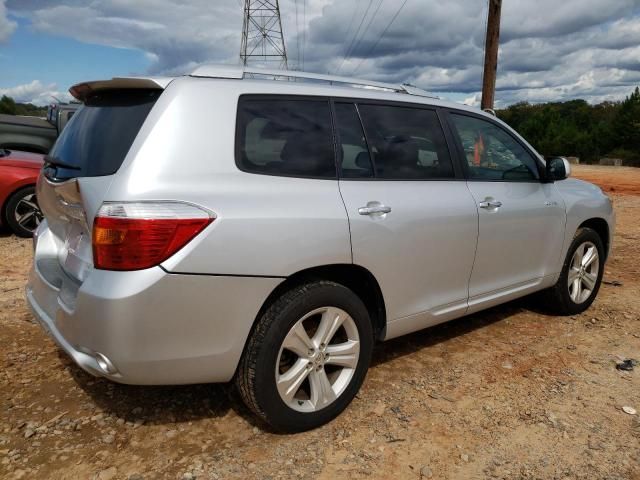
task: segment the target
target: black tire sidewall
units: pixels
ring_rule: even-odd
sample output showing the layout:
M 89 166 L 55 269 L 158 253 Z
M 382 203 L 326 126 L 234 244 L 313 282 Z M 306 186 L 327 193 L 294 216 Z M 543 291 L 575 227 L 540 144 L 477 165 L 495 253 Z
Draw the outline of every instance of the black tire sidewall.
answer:
M 261 343 L 257 357 L 255 384 L 256 399 L 269 424 L 277 430 L 286 431 L 302 431 L 319 426 L 333 419 L 346 408 L 358 391 L 366 375 L 370 361 L 373 344 L 373 337 L 370 319 L 366 308 L 360 299 L 350 290 L 342 285 L 326 284 L 310 288 L 298 300 L 288 305 L 278 314 Z M 275 372 L 277 357 L 284 338 L 294 324 L 311 310 L 328 306 L 338 307 L 347 312 L 353 319 L 358 329 L 360 340 L 360 357 L 353 377 L 344 392 L 331 404 L 316 412 L 303 413 L 292 409 L 284 403 L 277 390 L 275 379 Z
M 15 221 L 15 210 L 19 201 L 26 196 L 31 195 L 35 193 L 35 186 L 27 186 L 13 193 L 6 204 L 5 213 L 5 221 L 14 234 L 21 237 L 26 238 L 32 237 L 33 232 L 25 229 Z
M 556 287 L 564 305 L 563 305 L 568 314 L 575 314 L 580 313 L 589 308 L 597 296 L 600 287 L 605 265 L 605 255 L 604 246 L 600 237 L 597 232 L 589 228 L 583 228 L 578 231 L 569 248 L 561 274 Z M 568 282 L 568 276 L 573 256 L 578 247 L 588 241 L 592 243 L 597 247 L 599 259 L 599 269 L 595 287 L 588 298 L 583 302 L 578 304 L 573 301 L 569 295 Z

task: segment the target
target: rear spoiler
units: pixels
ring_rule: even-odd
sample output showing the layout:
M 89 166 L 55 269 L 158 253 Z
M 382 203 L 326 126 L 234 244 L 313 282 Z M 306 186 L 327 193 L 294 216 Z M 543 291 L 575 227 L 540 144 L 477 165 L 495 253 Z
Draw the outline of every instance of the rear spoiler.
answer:
M 174 78 L 172 77 L 117 77 L 110 80 L 101 80 L 85 82 L 74 85 L 68 90 L 72 96 L 78 100 L 84 102 L 89 95 L 94 92 L 117 89 L 156 89 L 161 90 L 165 89 Z

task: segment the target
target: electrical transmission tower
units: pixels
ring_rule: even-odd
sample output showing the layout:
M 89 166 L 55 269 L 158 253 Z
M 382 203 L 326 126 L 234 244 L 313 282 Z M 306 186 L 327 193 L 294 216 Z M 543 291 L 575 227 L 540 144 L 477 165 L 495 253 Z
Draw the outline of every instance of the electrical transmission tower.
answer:
M 278 0 L 244 0 L 244 17 L 240 56 L 243 65 L 251 64 L 255 66 L 276 67 L 284 70 L 288 69 L 287 56 L 283 33 Z

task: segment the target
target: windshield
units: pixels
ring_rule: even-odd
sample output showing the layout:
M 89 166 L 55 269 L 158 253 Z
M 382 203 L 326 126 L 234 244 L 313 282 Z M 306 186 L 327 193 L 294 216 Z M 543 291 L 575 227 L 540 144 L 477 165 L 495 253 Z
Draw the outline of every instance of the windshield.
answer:
M 90 96 L 69 122 L 46 158 L 45 174 L 50 178 L 57 180 L 65 180 L 70 178 L 109 175 L 114 174 L 120 167 L 148 114 L 162 91 L 136 89 L 138 90 L 114 90 L 102 92 Z

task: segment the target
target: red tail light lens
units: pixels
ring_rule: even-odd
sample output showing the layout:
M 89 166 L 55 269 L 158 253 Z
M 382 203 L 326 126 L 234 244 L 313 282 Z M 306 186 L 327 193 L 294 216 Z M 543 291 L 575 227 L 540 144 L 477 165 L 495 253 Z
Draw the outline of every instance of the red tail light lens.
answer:
M 214 215 L 192 205 L 178 202 L 138 202 L 136 203 L 105 203 L 100 209 L 94 221 L 92 243 L 95 268 L 107 270 L 138 270 L 156 266 L 174 254 L 183 247 L 215 219 Z

